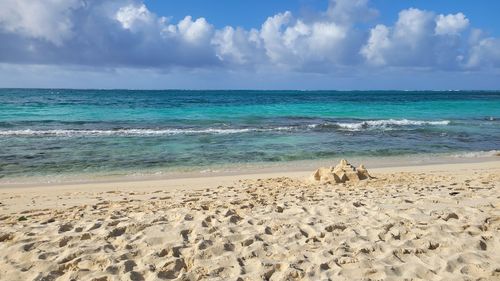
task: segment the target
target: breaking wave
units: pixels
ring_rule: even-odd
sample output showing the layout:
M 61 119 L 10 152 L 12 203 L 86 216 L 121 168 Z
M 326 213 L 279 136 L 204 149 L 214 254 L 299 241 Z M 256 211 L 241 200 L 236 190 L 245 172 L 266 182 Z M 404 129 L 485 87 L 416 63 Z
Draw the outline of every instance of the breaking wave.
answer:
M 270 129 L 253 128 L 231 129 L 217 129 L 213 128 L 205 129 L 127 129 L 105 130 L 91 130 L 69 129 L 39 130 L 33 130 L 29 129 L 21 130 L 8 130 L 0 131 L 0 136 L 57 136 L 68 137 L 101 136 L 151 136 L 174 135 L 187 134 L 185 135 L 206 134 L 233 134 L 255 132 L 278 131 L 283 131 L 292 130 L 294 127 L 280 127 L 276 128 Z
M 54 136 L 59 137 L 111 136 L 152 136 L 185 135 L 211 134 L 213 135 L 236 134 L 258 132 L 277 132 L 282 131 L 287 132 L 301 130 L 314 130 L 327 131 L 338 130 L 343 131 L 382 130 L 392 130 L 404 127 L 437 126 L 445 126 L 450 124 L 450 121 L 425 121 L 401 119 L 401 120 L 390 119 L 388 120 L 372 120 L 348 123 L 338 122 L 331 122 L 320 124 L 299 125 L 268 128 L 217 128 L 195 129 L 181 129 L 177 128 L 161 129 L 139 129 L 135 128 L 113 129 L 97 130 L 99 129 L 60 129 L 38 130 L 31 129 L 13 130 L 0 130 L 0 135 L 5 137 L 12 136 L 28 137 L 33 136 L 49 137 Z
M 403 119 L 399 120 L 393 119 L 386 120 L 371 120 L 358 122 L 346 123 L 335 123 L 334 125 L 339 127 L 341 130 L 356 131 L 375 129 L 385 129 L 389 130 L 396 129 L 402 127 L 407 127 L 430 126 L 444 126 L 448 125 L 452 122 L 447 120 L 437 121 L 431 121 L 411 120 Z

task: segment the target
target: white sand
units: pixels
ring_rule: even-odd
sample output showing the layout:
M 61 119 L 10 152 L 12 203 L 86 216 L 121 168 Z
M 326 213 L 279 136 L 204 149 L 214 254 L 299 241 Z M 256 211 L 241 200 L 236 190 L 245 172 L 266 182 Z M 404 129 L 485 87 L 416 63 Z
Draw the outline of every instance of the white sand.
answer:
M 305 182 L 313 171 L 287 173 L 145 181 L 96 183 L 69 185 L 0 188 L 0 280 L 183 280 L 479 280 L 500 280 L 500 160 L 490 162 L 391 168 L 369 170 L 377 179 L 353 185 L 318 185 Z

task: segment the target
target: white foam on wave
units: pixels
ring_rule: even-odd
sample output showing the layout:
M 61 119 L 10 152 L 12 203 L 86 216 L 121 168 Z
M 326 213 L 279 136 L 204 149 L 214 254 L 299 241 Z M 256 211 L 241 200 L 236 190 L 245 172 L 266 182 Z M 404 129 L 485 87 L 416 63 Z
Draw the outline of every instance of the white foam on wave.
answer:
M 128 129 L 106 130 L 87 130 L 65 129 L 43 130 L 33 130 L 29 129 L 21 130 L 6 130 L 0 131 L 0 136 L 51 136 L 68 137 L 101 136 L 154 136 L 169 135 L 192 134 L 233 134 L 253 132 L 282 131 L 289 131 L 295 129 L 292 127 L 279 127 L 271 129 L 261 128 L 222 129 L 215 128 L 201 129 Z
M 492 150 L 490 151 L 485 151 L 465 152 L 452 155 L 453 157 L 458 158 L 472 158 L 491 157 L 500 156 L 500 151 L 498 150 Z
M 390 130 L 395 127 L 408 126 L 424 126 L 428 125 L 439 126 L 449 125 L 451 121 L 427 121 L 400 119 L 402 120 L 391 119 L 387 120 L 371 120 L 353 123 L 338 123 L 310 124 L 305 127 L 297 126 L 287 126 L 271 128 L 218 128 L 196 129 L 180 129 L 176 128 L 166 129 L 139 129 L 129 128 L 125 129 L 105 130 L 64 129 L 38 130 L 27 129 L 19 130 L 0 130 L 0 136 L 22 136 L 27 137 L 31 136 L 62 137 L 108 136 L 150 136 L 177 135 L 216 134 L 220 135 L 227 134 L 235 134 L 256 132 L 291 131 L 303 129 L 313 129 L 331 126 L 341 130 L 354 131 L 358 131 L 366 129 L 381 129 Z
M 427 121 L 417 120 L 399 119 L 401 120 L 393 119 L 386 120 L 370 120 L 361 122 L 353 123 L 336 123 L 336 125 L 343 129 L 351 131 L 359 131 L 363 129 L 367 129 L 378 128 L 386 129 L 397 126 L 399 127 L 404 126 L 445 126 L 450 124 L 450 121 L 446 120 L 438 121 Z

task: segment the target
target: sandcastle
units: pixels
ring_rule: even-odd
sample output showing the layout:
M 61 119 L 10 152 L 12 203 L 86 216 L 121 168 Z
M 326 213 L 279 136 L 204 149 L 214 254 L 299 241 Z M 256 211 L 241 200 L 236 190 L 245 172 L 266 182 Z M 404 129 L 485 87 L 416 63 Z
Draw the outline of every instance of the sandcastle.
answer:
M 344 183 L 348 181 L 351 182 L 357 182 L 361 180 L 366 180 L 371 178 L 371 177 L 364 165 L 360 165 L 357 169 L 346 160 L 342 159 L 339 164 L 334 167 L 325 168 L 323 167 L 318 169 L 314 172 L 312 176 L 312 180 L 316 182 L 327 183 Z

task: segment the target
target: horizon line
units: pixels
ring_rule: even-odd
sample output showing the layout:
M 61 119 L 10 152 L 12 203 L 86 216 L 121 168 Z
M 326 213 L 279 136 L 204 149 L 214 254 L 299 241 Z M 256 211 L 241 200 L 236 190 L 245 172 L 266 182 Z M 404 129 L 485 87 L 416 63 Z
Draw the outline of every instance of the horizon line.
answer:
M 188 88 L 184 89 L 178 88 L 151 89 L 131 88 L 76 88 L 54 87 L 0 87 L 0 90 L 72 90 L 83 91 L 87 90 L 104 91 L 212 91 L 210 92 L 219 91 L 237 91 L 272 92 L 289 91 L 312 92 L 365 92 L 369 91 L 376 92 L 463 92 L 467 91 L 480 92 L 500 92 L 500 89 L 449 89 L 445 90 L 435 89 L 363 89 L 342 89 L 344 90 L 336 89 L 242 89 L 204 89 Z

